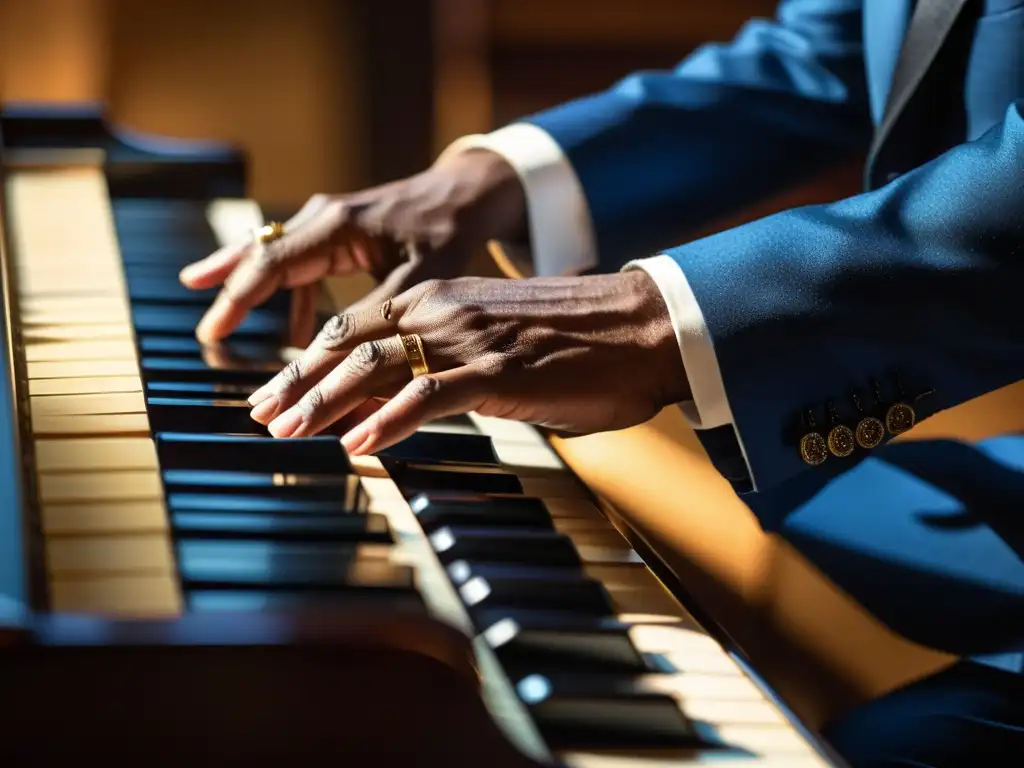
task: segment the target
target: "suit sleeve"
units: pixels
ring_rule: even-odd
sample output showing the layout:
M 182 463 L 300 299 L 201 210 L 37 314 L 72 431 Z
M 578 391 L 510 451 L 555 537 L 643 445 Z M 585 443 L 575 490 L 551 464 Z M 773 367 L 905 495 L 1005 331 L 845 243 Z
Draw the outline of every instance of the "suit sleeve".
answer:
M 757 201 L 866 148 L 871 130 L 862 52 L 861 0 L 782 0 L 774 20 L 751 20 L 730 43 L 703 46 L 672 71 L 633 74 L 609 89 L 527 118 L 524 122 L 541 129 L 554 140 L 575 176 L 562 186 L 581 189 L 591 225 L 594 260 L 603 272 L 615 271 L 632 258 L 646 256 L 677 240 L 684 232 Z
M 1024 101 L 1011 105 L 1002 121 L 977 141 L 963 144 L 879 190 L 831 204 L 791 210 L 667 251 L 684 273 L 703 314 L 750 475 L 761 491 L 807 471 L 828 475 L 848 468 L 872 449 L 858 445 L 846 456 L 842 440 L 830 447 L 820 465 L 808 462 L 799 450 L 802 438 L 814 432 L 826 438 L 838 427 L 854 431 L 868 418 L 877 418 L 885 428 L 884 443 L 902 424 L 888 419 L 894 406 L 909 405 L 919 419 L 1017 381 L 1024 376 L 1024 320 L 1019 312 L 1024 275 Z M 728 465 L 741 453 L 725 432 L 722 443 L 707 447 L 718 465 Z

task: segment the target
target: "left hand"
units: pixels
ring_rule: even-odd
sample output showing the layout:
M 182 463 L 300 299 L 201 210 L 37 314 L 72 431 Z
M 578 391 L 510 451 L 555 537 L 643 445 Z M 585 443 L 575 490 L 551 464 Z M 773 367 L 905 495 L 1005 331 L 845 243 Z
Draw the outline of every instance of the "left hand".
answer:
M 305 353 L 250 398 L 253 419 L 268 426 L 274 437 L 312 436 L 354 411 L 365 418 L 341 439 L 351 455 L 371 454 L 402 440 L 430 420 L 473 411 L 575 433 L 621 429 L 648 420 L 664 406 L 689 398 L 689 389 L 673 329 L 659 289 L 645 272 L 637 270 L 612 275 L 514 280 L 470 278 L 422 283 L 393 298 L 391 304 L 340 314 L 329 321 Z M 397 334 L 419 334 L 431 372 L 414 379 Z

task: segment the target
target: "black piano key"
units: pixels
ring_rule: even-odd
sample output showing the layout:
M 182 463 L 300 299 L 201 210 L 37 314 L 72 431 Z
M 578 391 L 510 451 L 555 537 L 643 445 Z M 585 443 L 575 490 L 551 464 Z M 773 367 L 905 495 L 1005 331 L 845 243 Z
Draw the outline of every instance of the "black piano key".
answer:
M 179 539 L 211 539 L 350 542 L 389 543 L 393 541 L 386 517 L 378 513 L 363 514 L 301 515 L 272 515 L 253 513 L 221 512 L 185 512 L 171 511 L 170 521 L 175 536 Z
M 293 490 L 322 490 L 333 497 L 343 493 L 352 485 L 358 486 L 358 477 L 351 475 L 306 475 L 196 469 L 169 469 L 162 473 L 165 485 L 178 491 L 215 493 L 222 488 L 226 493 L 243 492 L 249 493 L 262 491 L 283 492 Z
M 141 354 L 145 356 L 159 356 L 204 359 L 216 361 L 222 359 L 229 361 L 238 361 L 239 364 L 260 363 L 283 365 L 280 355 L 280 345 L 242 341 L 228 342 L 212 347 L 205 347 L 193 336 L 139 336 L 138 343 Z
M 113 218 L 118 231 L 135 232 L 146 236 L 161 227 L 168 233 L 187 231 L 213 234 L 207 216 L 207 204 L 202 202 L 164 198 L 141 199 L 137 198 L 116 198 L 112 204 Z
M 363 501 L 362 488 L 356 475 L 294 475 L 290 474 L 171 469 L 163 472 L 162 477 L 166 491 L 170 494 L 198 494 L 257 495 L 284 500 L 298 500 L 342 503 L 347 511 L 361 508 Z
M 139 365 L 146 380 L 198 382 L 240 386 L 251 386 L 258 388 L 270 380 L 283 365 L 266 364 L 232 368 L 211 367 L 208 363 L 200 359 L 171 357 L 155 357 L 143 356 Z
M 205 311 L 204 307 L 178 306 L 171 307 L 138 303 L 132 305 L 132 318 L 137 334 L 170 335 L 188 335 L 194 332 Z M 289 327 L 289 318 L 287 313 L 258 308 L 249 312 L 237 330 L 232 334 L 232 338 L 260 338 L 269 340 L 285 338 Z
M 269 436 L 266 427 L 252 420 L 250 416 L 251 409 L 247 402 L 234 400 L 198 400 L 182 398 L 148 397 L 146 402 L 151 429 L 155 432 L 165 432 L 232 433 Z
M 197 290 L 189 288 L 182 283 L 179 277 L 181 266 L 177 264 L 145 264 L 129 264 L 124 267 L 129 298 L 134 302 L 165 305 L 190 305 L 209 306 L 220 291 L 220 287 Z M 260 305 L 263 309 L 288 310 L 290 298 L 287 292 L 279 291 Z
M 196 232 L 180 232 L 171 230 L 155 233 L 134 233 L 123 230 L 118 234 L 122 253 L 127 257 L 142 257 L 154 265 L 171 265 L 178 266 L 197 261 L 218 249 L 216 238 Z M 139 264 L 139 259 L 129 263 Z
M 380 456 L 399 461 L 420 464 L 442 464 L 474 465 L 500 467 L 500 462 L 496 454 L 490 437 L 485 435 L 421 431 L 380 452 Z
M 227 384 L 212 382 L 185 382 L 163 381 L 149 381 L 146 385 L 147 392 L 157 396 L 177 398 L 187 398 L 205 400 L 246 400 L 259 387 L 255 385 Z
M 334 609 L 349 610 L 353 608 L 353 598 L 368 596 L 377 601 L 382 596 L 379 591 L 369 590 L 365 593 L 359 593 L 352 589 L 341 592 L 279 591 L 254 590 L 197 590 L 186 593 L 185 597 L 189 612 L 300 612 L 306 610 L 321 612 Z M 413 590 L 406 590 L 399 592 L 387 592 L 384 596 L 388 613 L 399 612 L 405 614 L 427 612 L 427 607 L 420 592 Z
M 565 610 L 597 616 L 608 616 L 614 613 L 610 597 L 600 583 L 571 569 L 563 569 L 563 574 L 550 569 L 503 568 L 499 566 L 481 567 L 473 563 L 469 568 L 475 573 L 461 583 L 458 588 L 462 600 L 474 614 L 498 608 L 525 608 L 539 610 Z M 457 562 L 448 568 L 451 573 Z
M 321 589 L 374 589 L 402 591 L 415 589 L 414 571 L 411 567 L 393 564 L 382 553 L 388 548 L 383 545 L 370 545 L 372 554 L 366 554 L 366 547 L 340 544 L 244 541 L 183 540 L 177 544 L 178 566 L 182 581 L 188 589 L 208 588 Z
M 555 750 L 671 748 L 714 746 L 702 738 L 692 722 L 684 715 L 675 699 L 666 694 L 643 690 L 629 675 L 611 676 L 567 673 L 549 674 L 532 673 L 513 677 L 513 684 L 520 699 L 525 703 L 549 747 Z
M 338 438 L 328 436 L 275 440 L 258 437 L 163 432 L 157 435 L 155 441 L 161 465 L 164 469 L 204 469 L 297 474 L 351 474 L 352 468 Z
M 124 266 L 124 272 L 126 280 L 130 283 L 133 279 L 153 279 L 172 280 L 180 282 L 180 270 L 176 265 L 168 264 L 128 264 Z
M 179 492 L 168 493 L 168 507 L 171 512 L 189 512 L 240 513 L 244 514 L 259 513 L 277 515 L 304 515 L 319 516 L 345 513 L 359 510 L 346 506 L 344 498 L 318 499 L 292 498 L 265 493 L 240 494 Z
M 142 302 L 149 304 L 172 304 L 176 305 L 193 304 L 204 306 L 209 306 L 216 297 L 219 292 L 218 288 L 195 290 L 188 288 L 177 279 L 169 280 L 165 278 L 145 277 L 133 277 L 129 276 L 127 282 L 128 295 L 131 301 Z
M 404 494 L 408 497 L 431 491 L 442 491 L 487 494 L 508 494 L 523 495 L 523 489 L 518 477 L 512 473 L 490 472 L 455 471 L 438 468 L 428 469 L 410 466 L 390 460 L 385 460 L 385 465 L 389 473 Z
M 183 252 L 193 255 L 198 252 L 207 255 L 218 249 L 217 239 L 208 227 L 192 227 L 180 222 L 131 222 L 125 221 L 117 225 L 119 241 L 124 253 Z
M 445 527 L 438 529 L 429 535 L 430 543 L 442 562 L 449 563 L 458 560 L 482 563 L 497 563 L 549 567 L 579 567 L 581 563 L 578 553 L 571 539 L 555 532 L 523 529 L 502 530 L 453 527 Z
M 198 239 L 186 239 L 176 238 L 165 241 L 158 241 L 150 238 L 122 242 L 121 254 L 123 264 L 127 267 L 172 267 L 180 269 L 209 255 L 216 249 L 216 244 Z
M 577 671 L 600 672 L 616 671 L 640 673 L 650 671 L 643 656 L 635 647 L 629 635 L 630 626 L 610 617 L 596 617 L 578 614 L 540 611 L 510 610 L 496 613 L 497 618 L 480 621 L 481 635 L 507 669 L 528 667 L 535 671 L 572 669 Z
M 476 528 L 491 527 L 499 528 L 516 527 L 552 530 L 552 522 L 548 510 L 541 499 L 529 497 L 507 497 L 443 493 L 421 493 L 410 499 L 410 506 L 425 531 L 430 532 L 442 526 L 467 526 Z

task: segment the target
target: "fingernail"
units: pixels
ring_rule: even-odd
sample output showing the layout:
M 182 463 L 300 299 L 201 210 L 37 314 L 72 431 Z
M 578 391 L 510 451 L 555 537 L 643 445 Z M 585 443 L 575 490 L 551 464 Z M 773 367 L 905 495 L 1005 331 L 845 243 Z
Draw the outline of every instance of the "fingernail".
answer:
M 276 377 L 252 393 L 247 400 L 250 406 L 256 406 L 273 396 L 277 390 L 275 385 Z
M 251 418 L 261 424 L 267 424 L 274 416 L 279 406 L 279 401 L 275 396 L 262 401 L 255 406 L 250 413 Z
M 370 435 L 368 430 L 363 424 L 354 428 L 341 438 L 342 445 L 347 453 L 351 455 L 359 455 L 359 451 L 368 443 Z
M 190 282 L 192 278 L 196 272 L 194 265 L 189 265 L 180 270 L 179 275 L 179 280 L 184 283 Z
M 213 344 L 216 340 L 211 332 L 212 321 L 210 320 L 209 315 L 205 315 L 196 326 L 195 334 L 200 343 L 205 344 Z
M 303 421 L 303 414 L 296 408 L 292 408 L 279 415 L 268 425 L 268 429 L 272 436 L 279 438 L 285 438 L 293 436 L 301 425 Z

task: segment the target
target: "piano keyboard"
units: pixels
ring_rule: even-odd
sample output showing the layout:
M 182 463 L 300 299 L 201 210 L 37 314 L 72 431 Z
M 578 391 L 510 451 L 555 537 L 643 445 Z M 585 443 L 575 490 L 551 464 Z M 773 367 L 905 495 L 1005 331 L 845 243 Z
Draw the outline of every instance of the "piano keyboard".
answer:
M 832 765 L 725 649 L 704 632 L 655 577 L 538 433 L 527 425 L 475 416 L 434 424 L 378 457 L 348 460 L 335 436 L 276 441 L 249 418 L 245 398 L 285 363 L 277 344 L 287 324 L 287 302 L 280 296 L 253 313 L 227 347 L 200 349 L 192 332 L 213 292 L 188 293 L 177 283 L 177 270 L 216 247 L 256 224 L 252 205 L 110 197 L 102 170 L 91 167 L 14 170 L 6 178 L 6 222 L 16 282 L 14 288 L 31 427 L 31 452 L 49 611 L 130 618 L 167 617 L 206 612 L 328 612 L 342 596 L 399 611 L 426 611 L 471 636 L 487 709 L 509 739 L 534 761 L 590 768 L 696 765 L 803 768 Z

